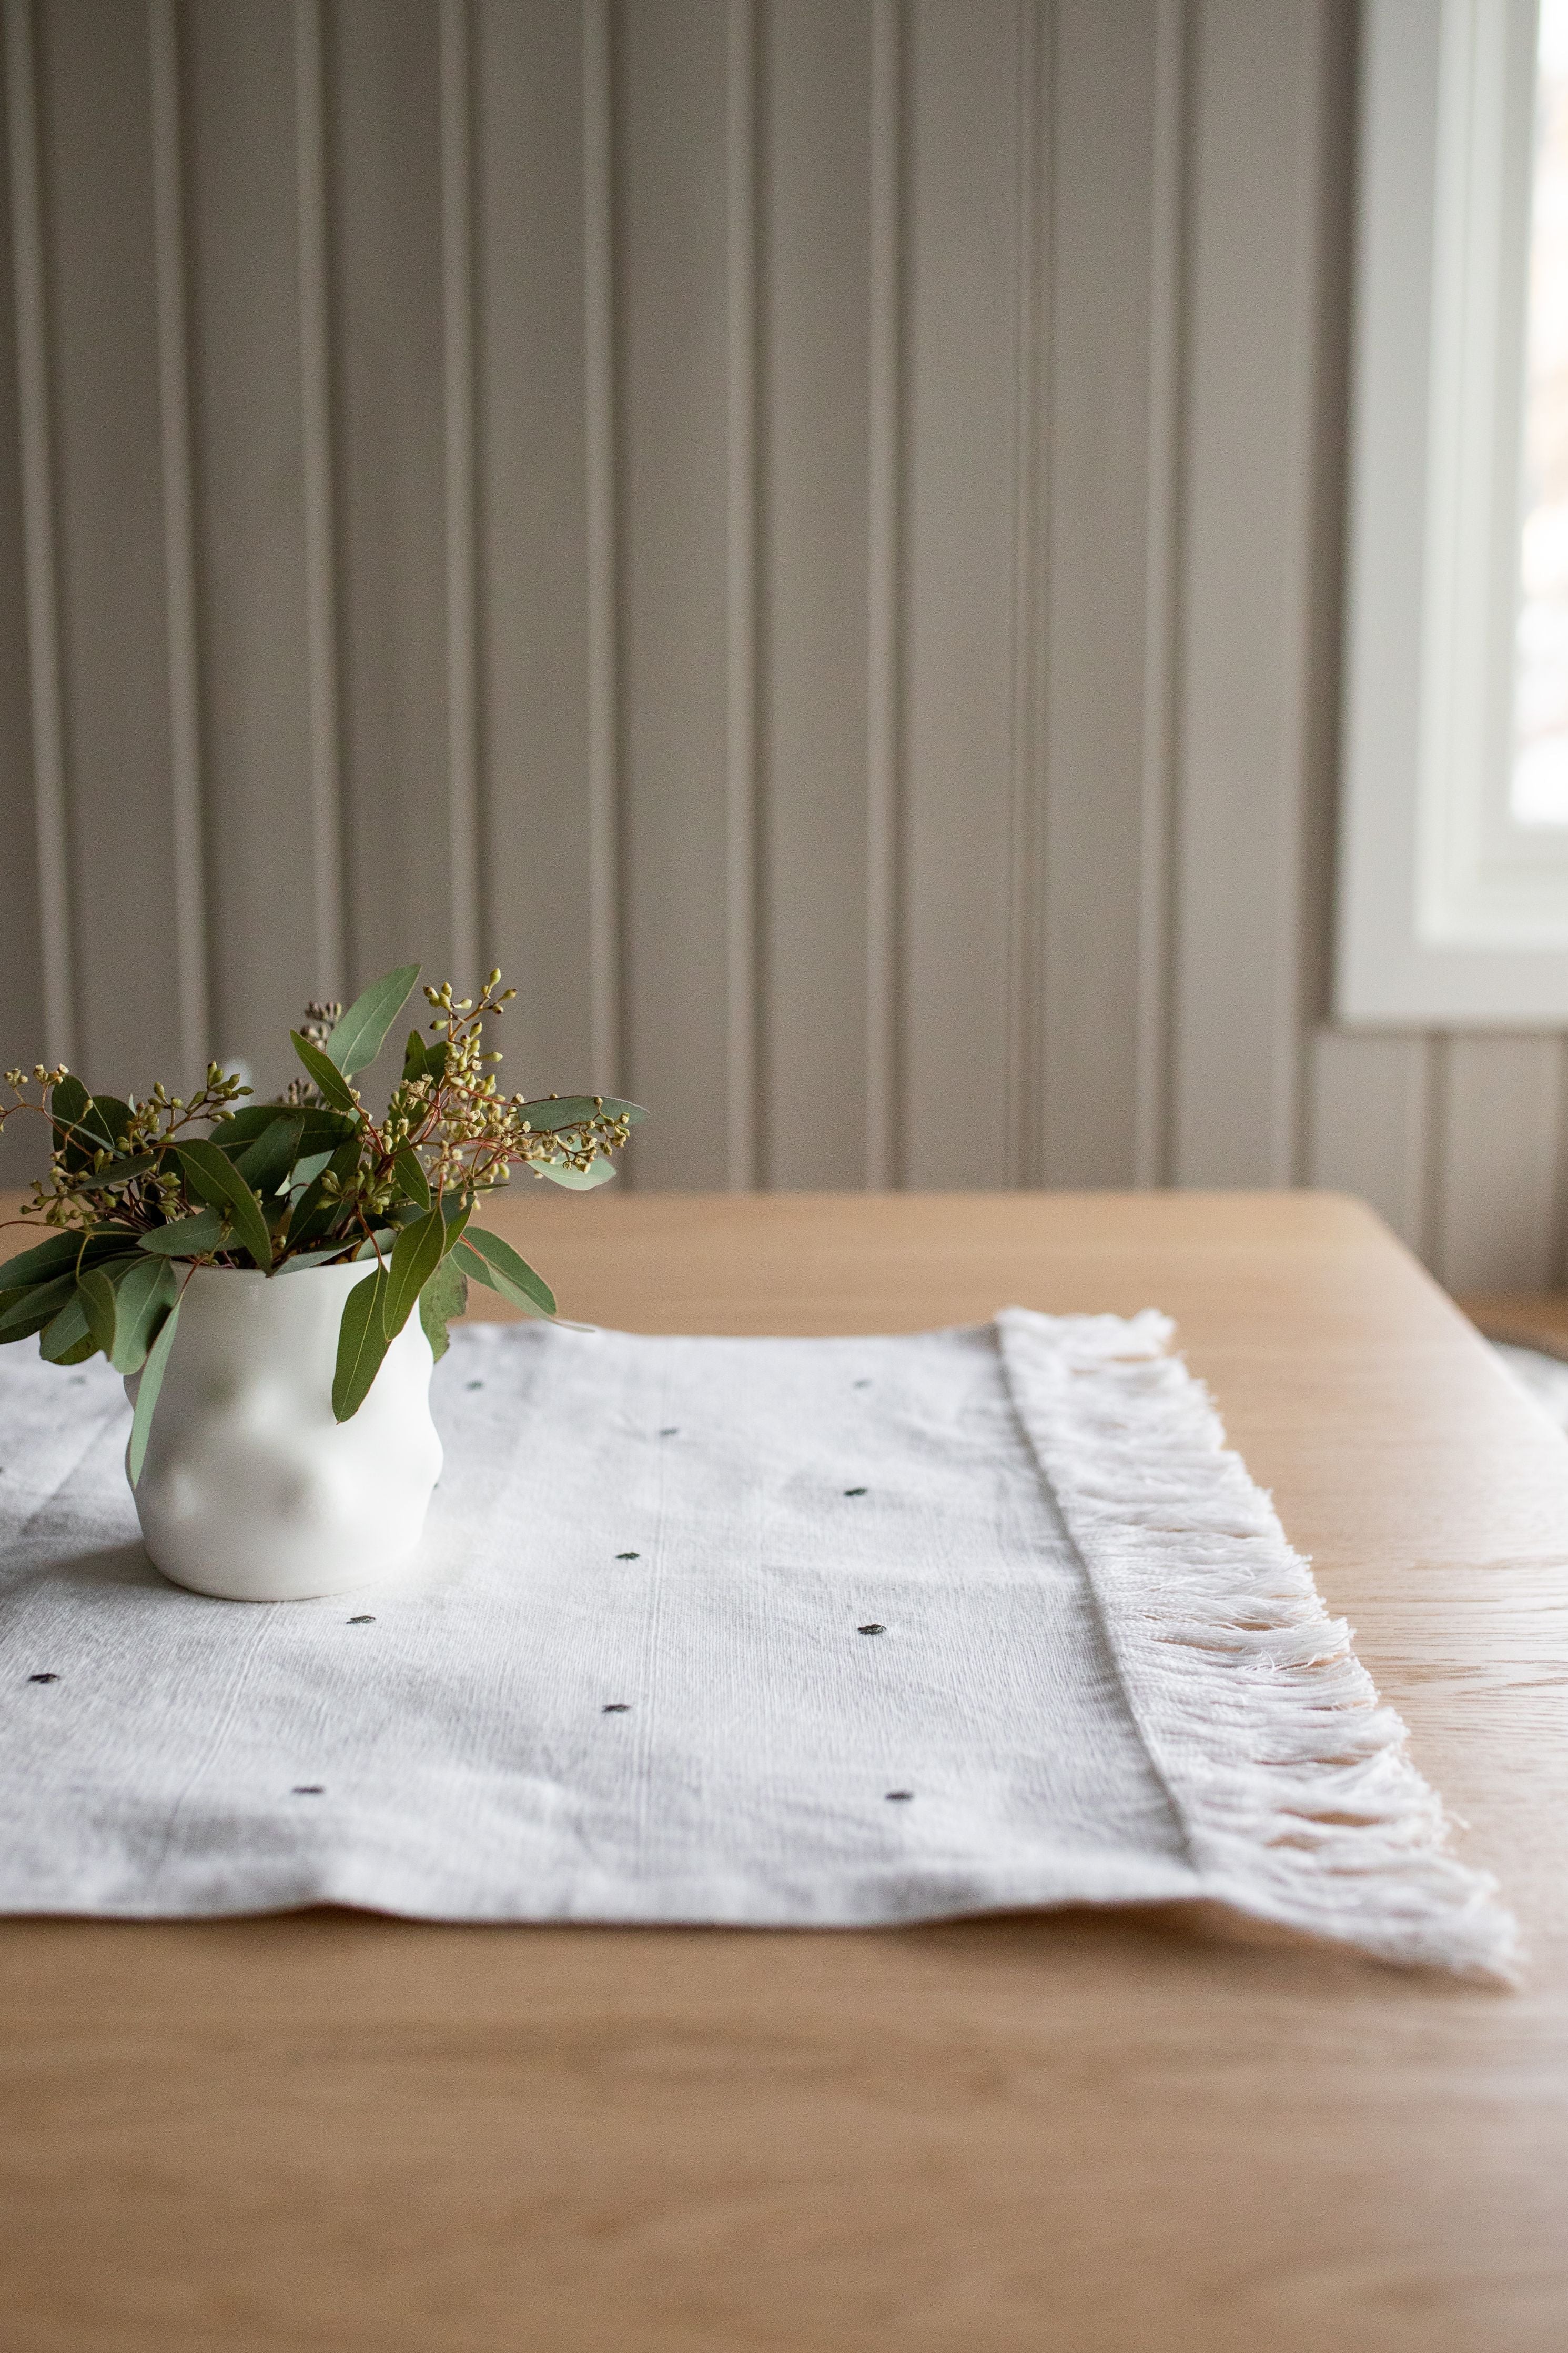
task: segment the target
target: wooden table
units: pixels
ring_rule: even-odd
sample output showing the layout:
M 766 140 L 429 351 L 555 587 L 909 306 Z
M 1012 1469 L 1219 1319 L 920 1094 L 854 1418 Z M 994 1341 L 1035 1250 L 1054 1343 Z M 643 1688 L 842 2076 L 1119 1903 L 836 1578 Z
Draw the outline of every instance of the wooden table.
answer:
M 1168 1308 L 1241 1448 L 1413 1732 L 1416 1757 L 1471 1826 L 1465 1852 L 1493 1865 L 1522 1917 L 1533 1960 L 1525 1989 L 1510 1996 L 1391 1970 L 1197 1911 L 1020 1917 L 893 1932 L 814 1934 L 440 1927 L 331 1913 L 219 1924 L 0 1923 L 0 2347 L 14 2353 L 1534 2353 L 1568 2341 L 1568 1446 L 1515 1395 L 1469 1327 L 1364 1208 L 1327 1197 L 546 1198 L 531 1194 L 499 1217 L 553 1278 L 567 1314 L 647 1329 L 821 1332 L 910 1328 L 981 1316 L 1010 1299 L 1049 1310 Z
M 1459 1303 L 1486 1336 L 1498 1341 L 1533 1349 L 1561 1359 L 1568 1359 L 1568 1294 L 1562 1293 L 1486 1293 L 1463 1295 Z

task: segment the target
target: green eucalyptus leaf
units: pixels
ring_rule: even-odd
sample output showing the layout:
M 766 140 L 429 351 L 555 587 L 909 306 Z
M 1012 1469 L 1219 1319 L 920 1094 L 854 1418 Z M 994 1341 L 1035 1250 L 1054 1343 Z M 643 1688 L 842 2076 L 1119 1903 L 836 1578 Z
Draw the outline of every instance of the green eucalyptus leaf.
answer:
M 431 1347 L 433 1358 L 438 1362 L 449 1347 L 448 1324 L 467 1310 L 468 1282 L 453 1254 L 446 1256 L 426 1283 L 419 1296 L 419 1320 Z
M 323 1190 L 321 1171 L 313 1178 L 292 1208 L 285 1232 L 285 1252 L 291 1257 L 319 1240 L 328 1231 L 339 1211 L 341 1204 L 334 1198 L 329 1200 Z
M 215 1116 L 209 1139 L 227 1152 L 236 1152 L 244 1145 L 253 1143 L 284 1110 L 292 1108 L 277 1103 L 247 1105 L 238 1111 Z
M 91 1099 L 81 1081 L 68 1071 L 50 1091 L 49 1104 L 51 1114 L 57 1121 L 73 1124 L 80 1121 L 88 1112 Z
M 557 1312 L 555 1297 L 544 1282 L 509 1243 L 494 1233 L 479 1226 L 469 1226 L 453 1253 L 465 1272 L 472 1275 L 532 1316 L 553 1317 Z
M 68 1346 L 62 1347 L 49 1360 L 62 1366 L 68 1366 L 83 1363 L 98 1353 L 98 1345 L 89 1333 L 76 1340 Z
M 215 1124 L 209 1139 L 232 1155 L 258 1139 L 279 1117 L 289 1116 L 301 1122 L 301 1149 L 333 1149 L 346 1135 L 358 1132 L 358 1118 L 318 1105 L 296 1105 L 275 1102 L 249 1106 Z
M 53 1121 L 54 1148 L 63 1155 L 67 1167 L 74 1171 L 88 1166 L 96 1150 L 114 1151 L 115 1139 L 104 1122 L 94 1113 L 91 1099 L 81 1081 L 69 1072 L 49 1091 L 49 1110 Z
M 426 1212 L 430 1208 L 432 1198 L 427 1176 L 416 1150 L 411 1146 L 405 1146 L 396 1155 L 393 1166 L 406 1198 Z
M 453 1200 L 448 1197 L 442 1203 L 442 1218 L 447 1225 L 447 1240 L 441 1244 L 445 1256 L 449 1258 L 468 1229 L 468 1220 L 472 1215 L 472 1200 Z
M 173 1271 L 168 1262 L 127 1255 L 85 1271 L 77 1282 L 77 1294 L 94 1344 L 120 1371 L 132 1370 L 145 1354 L 145 1345 L 135 1345 L 132 1328 L 147 1297 L 157 1297 L 167 1284 L 173 1296 Z M 134 1360 L 129 1365 L 120 1360 L 128 1352 Z
M 217 1208 L 212 1207 L 140 1235 L 138 1246 L 143 1251 L 173 1259 L 209 1255 L 224 1248 L 228 1239 L 224 1219 Z
M 153 1341 L 140 1376 L 134 1401 L 132 1427 L 127 1455 L 127 1471 L 132 1489 L 139 1483 L 154 1413 L 177 1325 L 180 1305 L 177 1298 Z
M 379 1258 L 384 1260 L 393 1249 L 398 1237 L 398 1228 L 384 1226 L 377 1229 L 360 1244 L 353 1253 L 352 1262 L 361 1262 Z
M 418 1030 L 412 1030 L 406 1039 L 402 1077 L 405 1084 L 424 1078 L 438 1085 L 445 1073 L 449 1042 L 444 1038 L 426 1039 Z
M 632 1125 L 648 1117 L 644 1107 L 618 1099 L 607 1097 L 600 1099 L 579 1095 L 565 1097 L 552 1097 L 521 1104 L 518 1116 L 527 1122 L 535 1134 L 553 1134 L 600 1117 L 626 1119 Z
M 397 968 L 371 985 L 342 1014 L 327 1042 L 326 1054 L 344 1077 L 351 1077 L 375 1060 L 388 1031 L 418 979 L 420 965 L 416 963 Z
M 52 1319 L 52 1311 L 28 1315 L 26 1320 L 0 1330 L 0 1347 L 20 1343 L 40 1333 Z
M 13 1303 L 0 1313 L 0 1342 L 24 1338 L 39 1330 L 75 1296 L 78 1280 L 76 1272 L 72 1271 L 10 1293 Z
M 394 1248 L 382 1310 L 384 1332 L 389 1341 L 398 1335 L 426 1281 L 442 1261 L 447 1230 L 440 1210 L 434 1210 L 402 1229 Z
M 586 1190 L 595 1189 L 614 1178 L 616 1173 L 614 1164 L 608 1158 L 596 1157 L 586 1171 L 571 1166 L 531 1164 L 535 1175 L 568 1189 Z
M 89 1233 L 64 1233 L 54 1236 L 0 1265 L 0 1288 L 13 1290 L 93 1262 L 98 1259 L 127 1249 L 132 1238 L 123 1229 L 101 1228 Z
M 329 1234 L 335 1221 L 344 1214 L 342 1199 L 327 1195 L 323 1182 L 324 1174 L 331 1173 L 341 1187 L 349 1185 L 358 1166 L 359 1147 L 357 1134 L 336 1148 L 326 1170 L 316 1175 L 290 1213 L 286 1238 L 290 1250 L 308 1247 Z
M 90 1331 L 85 1304 L 77 1288 L 73 1288 L 73 1293 L 43 1330 L 39 1342 L 40 1355 L 52 1363 L 79 1362 L 97 1351 L 100 1343 Z
M 351 1113 L 317 1105 L 298 1107 L 302 1123 L 301 1148 L 307 1152 L 333 1151 L 347 1140 L 358 1137 L 363 1122 L 357 1109 Z
M 231 1219 L 236 1237 L 262 1270 L 270 1270 L 273 1255 L 270 1232 L 260 1202 L 236 1166 L 209 1140 L 179 1145 L 178 1156 L 192 1188 L 208 1203 L 226 1211 Z
M 290 1039 L 298 1057 L 317 1088 L 330 1104 L 345 1113 L 353 1113 L 356 1109 L 353 1093 L 345 1079 L 327 1055 L 299 1031 L 290 1031 Z
M 96 1121 L 106 1130 L 113 1145 L 120 1146 L 131 1124 L 132 1116 L 131 1105 L 123 1100 L 109 1094 L 98 1093 L 91 1098 L 92 1113 Z
M 298 1157 L 302 1138 L 303 1112 L 286 1111 L 275 1116 L 262 1134 L 232 1158 L 232 1166 L 260 1198 L 276 1193 L 287 1179 Z
M 323 1151 L 301 1155 L 295 1163 L 290 1177 L 290 1192 L 297 1203 L 310 1185 L 331 1164 L 333 1155 L 331 1151 Z
M 147 1174 L 157 1166 L 162 1156 L 160 1153 L 153 1152 L 112 1160 L 100 1168 L 92 1172 L 91 1181 L 93 1188 L 108 1190 L 132 1181 Z
M 280 1276 L 326 1263 L 341 1256 L 345 1244 L 341 1241 L 335 1241 L 321 1248 L 291 1255 L 279 1261 L 276 1273 Z
M 90 1103 L 74 1128 L 72 1137 L 73 1147 L 80 1148 L 82 1166 L 89 1166 L 96 1155 L 101 1153 L 116 1155 L 118 1152 L 118 1139 L 108 1133 L 94 1106 Z
M 488 1264 L 466 1241 L 454 1248 L 447 1262 L 456 1266 L 464 1275 L 466 1280 L 475 1280 L 501 1296 L 500 1286 Z
M 78 1280 L 77 1293 L 96 1347 L 111 1360 L 116 1342 L 117 1305 L 115 1287 L 103 1270 L 89 1270 Z
M 334 1417 L 340 1423 L 353 1417 L 369 1392 L 389 1345 L 383 1321 L 383 1306 L 388 1282 L 386 1271 L 380 1267 L 351 1290 L 342 1312 L 331 1397 Z
M 125 1271 L 115 1280 L 116 1325 L 112 1347 L 105 1350 L 115 1371 L 131 1376 L 142 1367 L 163 1321 L 178 1295 L 178 1280 L 170 1261 L 144 1257 L 129 1262 Z

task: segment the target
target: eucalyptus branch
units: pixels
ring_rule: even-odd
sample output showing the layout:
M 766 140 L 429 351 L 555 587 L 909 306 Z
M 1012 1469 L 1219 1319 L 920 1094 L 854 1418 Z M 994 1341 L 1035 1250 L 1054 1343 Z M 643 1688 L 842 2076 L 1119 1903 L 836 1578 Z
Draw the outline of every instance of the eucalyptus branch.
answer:
M 186 1283 L 197 1266 L 276 1273 L 289 1263 L 342 1264 L 367 1250 L 398 1329 L 413 1297 L 437 1353 L 470 1276 L 532 1314 L 554 1314 L 552 1294 L 523 1260 L 493 1234 L 464 1231 L 479 1197 L 509 1181 L 515 1168 L 579 1189 L 604 1182 L 641 1108 L 599 1096 L 528 1098 L 501 1092 L 485 1029 L 516 996 L 492 970 L 476 998 L 454 997 L 452 983 L 426 987 L 429 1038 L 409 1032 L 401 1075 L 377 1121 L 354 1081 L 374 1060 L 419 976 L 413 965 L 384 976 L 349 1007 L 311 1000 L 292 1039 L 303 1071 L 273 1102 L 241 1104 L 251 1090 L 215 1062 L 190 1098 L 171 1094 L 160 1082 L 142 1100 L 91 1092 L 63 1065 L 5 1071 L 13 1101 L 0 1108 L 0 1125 L 23 1110 L 51 1122 L 51 1162 L 22 1213 L 55 1229 L 55 1237 L 0 1268 L 0 1343 L 38 1332 L 44 1354 L 71 1363 L 100 1345 L 120 1371 L 138 1369 L 176 1299 L 175 1266 Z M 355 1409 L 395 1332 L 380 1317 L 370 1346 L 361 1312 L 352 1367 L 332 1392 L 340 1417 Z M 136 1305 L 121 1324 L 105 1307 L 105 1288 Z

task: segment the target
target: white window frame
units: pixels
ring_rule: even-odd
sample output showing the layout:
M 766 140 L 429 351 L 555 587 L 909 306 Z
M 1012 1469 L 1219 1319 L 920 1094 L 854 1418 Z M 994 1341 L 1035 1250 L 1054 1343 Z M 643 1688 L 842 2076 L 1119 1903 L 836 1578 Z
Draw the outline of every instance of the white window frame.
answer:
M 1336 988 L 1337 1018 L 1351 1026 L 1568 1027 L 1568 828 L 1521 828 L 1510 814 L 1528 241 L 1533 153 L 1537 0 L 1363 0 Z

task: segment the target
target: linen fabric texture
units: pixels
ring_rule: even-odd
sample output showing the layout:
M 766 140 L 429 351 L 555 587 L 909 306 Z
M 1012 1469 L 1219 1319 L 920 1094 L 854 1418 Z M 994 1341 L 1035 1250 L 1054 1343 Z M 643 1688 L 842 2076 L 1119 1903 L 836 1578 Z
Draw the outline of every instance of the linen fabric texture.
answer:
M 1441 1809 L 1261 1493 L 1246 1474 L 1159 1316 L 1050 1318 L 1012 1308 L 986 1325 L 910 1336 L 816 1339 L 651 1338 L 542 1326 L 460 1325 L 432 1390 L 447 1457 L 415 1577 L 321 1602 L 246 1606 L 202 1599 L 165 1583 L 142 1551 L 122 1466 L 130 1417 L 119 1381 L 97 1361 L 67 1374 L 21 1346 L 0 1354 L 0 1909 L 132 1917 L 236 1914 L 331 1903 L 441 1919 L 859 1926 L 1030 1906 L 1208 1898 L 1397 1960 L 1508 1976 L 1514 1932 L 1486 1880 L 1448 1855 Z

